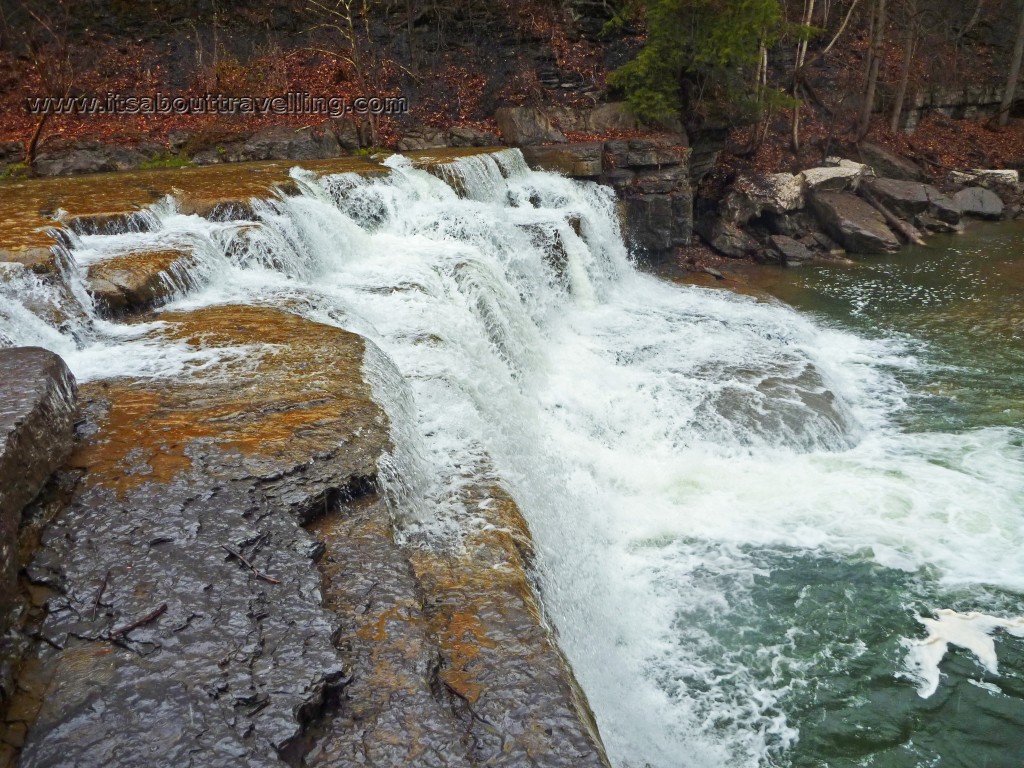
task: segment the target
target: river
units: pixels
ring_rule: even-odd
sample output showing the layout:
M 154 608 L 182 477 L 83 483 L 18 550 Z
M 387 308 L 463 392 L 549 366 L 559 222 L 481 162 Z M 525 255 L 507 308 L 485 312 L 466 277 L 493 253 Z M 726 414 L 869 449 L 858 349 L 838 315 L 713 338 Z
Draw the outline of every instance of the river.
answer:
M 1024 763 L 1024 309 L 1024 230 L 993 226 L 855 267 L 819 267 L 765 273 L 753 295 L 668 282 L 635 268 L 622 243 L 610 190 L 528 170 L 517 150 L 462 159 L 450 166 L 464 197 L 436 177 L 395 157 L 388 179 L 294 173 L 304 193 L 259 205 L 259 224 L 208 221 L 178 213 L 170 199 L 155 206 L 153 231 L 72 238 L 71 258 L 79 266 L 134 251 L 187 246 L 200 256 L 195 289 L 169 305 L 178 310 L 227 303 L 270 304 L 363 334 L 377 346 L 365 370 L 389 416 L 397 448 L 388 491 L 405 539 L 412 546 L 455 547 L 480 519 L 463 501 L 484 476 L 498 479 L 520 505 L 537 543 L 536 580 L 547 616 L 590 702 L 616 768 L 699 766 L 1018 766 Z M 32 296 L 50 290 L 27 272 L 11 272 L 0 285 L 0 338 L 54 348 L 81 378 L 179 376 L 220 364 L 218 356 L 153 341 L 151 323 L 115 324 L 98 318 L 71 267 L 71 324 L 57 330 L 32 310 Z M 221 358 L 260 354 L 256 347 L 220 351 Z

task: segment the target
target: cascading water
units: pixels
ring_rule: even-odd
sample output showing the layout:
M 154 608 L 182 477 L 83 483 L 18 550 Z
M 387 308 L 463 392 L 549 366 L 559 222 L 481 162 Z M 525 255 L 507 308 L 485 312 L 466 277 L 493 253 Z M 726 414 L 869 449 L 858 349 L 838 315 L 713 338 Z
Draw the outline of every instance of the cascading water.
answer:
M 924 630 L 913 617 L 946 608 L 997 613 L 959 631 L 980 639 L 1009 626 L 998 642 L 1013 653 L 1024 573 L 1024 435 L 1018 425 L 954 433 L 907 431 L 896 418 L 907 402 L 897 369 L 920 366 L 903 340 L 865 338 L 817 324 L 782 304 L 663 282 L 632 267 L 618 229 L 610 190 L 528 170 L 517 150 L 465 158 L 445 167 L 450 184 L 396 156 L 386 179 L 295 173 L 303 194 L 257 204 L 259 222 L 212 222 L 178 213 L 170 199 L 154 207 L 149 232 L 72 236 L 71 258 L 79 266 L 142 249 L 187 247 L 198 256 L 193 289 L 170 306 L 177 310 L 224 303 L 268 304 L 359 332 L 377 344 L 365 365 L 375 392 L 391 416 L 398 450 L 387 473 L 405 536 L 433 546 L 458 546 L 460 535 L 478 522 L 459 500 L 482 471 L 499 477 L 523 510 L 538 543 L 537 578 L 546 611 L 592 705 L 611 758 L 617 766 L 906 765 L 927 763 L 945 748 L 915 709 L 941 658 L 916 651 Z M 259 352 L 248 348 L 200 352 L 153 335 L 160 321 L 125 326 L 100 320 L 77 288 L 49 301 L 71 306 L 72 327 L 54 328 L 34 307 L 34 295 L 55 289 L 14 270 L 0 279 L 0 341 L 47 346 L 64 355 L 79 378 L 186 375 L 190 369 Z M 975 688 L 1007 710 L 1019 729 L 1024 719 L 1019 667 L 999 677 L 987 656 Z M 891 703 L 879 726 L 865 715 Z

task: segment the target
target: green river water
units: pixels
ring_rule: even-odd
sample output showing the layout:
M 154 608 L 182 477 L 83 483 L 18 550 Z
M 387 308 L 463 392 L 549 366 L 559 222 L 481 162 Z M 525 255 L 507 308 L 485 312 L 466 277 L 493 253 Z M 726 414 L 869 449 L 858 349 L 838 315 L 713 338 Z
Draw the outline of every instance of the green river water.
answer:
M 1003 585 L 982 577 L 977 584 L 946 580 L 938 569 L 905 570 L 880 566 L 872 556 L 837 558 L 803 552 L 756 549 L 747 554 L 760 566 L 748 596 L 723 619 L 709 616 L 703 626 L 715 626 L 716 646 L 739 655 L 765 679 L 781 680 L 787 689 L 781 704 L 789 725 L 800 729 L 796 743 L 776 756 L 779 765 L 830 766 L 1017 768 L 1024 765 L 1024 641 L 1002 632 L 994 633 L 999 672 L 986 669 L 971 651 L 952 645 L 941 664 L 941 684 L 933 695 L 924 699 L 905 670 L 906 640 L 924 636 L 915 613 L 944 608 L 1013 618 L 1024 614 L 1024 597 L 1010 572 Z M 1020 452 L 1024 438 L 1024 224 L 975 225 L 963 235 L 932 238 L 927 247 L 910 248 L 886 258 L 864 258 L 854 265 L 761 271 L 751 280 L 762 290 L 830 326 L 899 344 L 904 360 L 889 371 L 906 389 L 906 406 L 895 415 L 900 430 L 908 435 L 1002 435 L 1006 450 Z M 785 669 L 778 669 L 778 658 L 751 650 L 785 636 Z M 937 450 L 929 461 L 962 472 L 965 465 Z M 1017 506 L 1024 522 L 1024 503 Z

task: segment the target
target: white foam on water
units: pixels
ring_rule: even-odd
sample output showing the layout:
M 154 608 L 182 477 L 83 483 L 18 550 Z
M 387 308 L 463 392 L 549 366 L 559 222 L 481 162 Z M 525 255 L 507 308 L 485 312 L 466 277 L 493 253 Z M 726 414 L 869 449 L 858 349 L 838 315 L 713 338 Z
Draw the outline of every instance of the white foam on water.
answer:
M 949 645 L 955 645 L 971 652 L 988 672 L 994 675 L 998 674 L 998 662 L 993 634 L 999 629 L 1014 637 L 1024 638 L 1024 617 L 1002 618 L 976 612 L 960 613 L 947 609 L 936 611 L 936 618 L 916 617 L 929 633 L 925 639 L 903 640 L 909 650 L 905 661 L 909 674 L 918 681 L 918 693 L 923 698 L 928 698 L 936 692 L 940 683 L 940 664 L 948 651 Z
M 161 243 L 188 243 L 197 256 L 197 288 L 168 306 L 176 311 L 227 303 L 267 304 L 359 332 L 372 342 L 363 370 L 390 417 L 396 450 L 380 470 L 407 537 L 454 547 L 479 517 L 462 502 L 483 466 L 496 473 L 525 513 L 536 542 L 544 607 L 588 697 L 613 763 L 621 768 L 772 765 L 800 737 L 785 715 L 787 698 L 801 682 L 802 665 L 792 652 L 792 635 L 759 639 L 757 666 L 723 651 L 707 623 L 751 602 L 751 585 L 764 574 L 750 548 L 779 547 L 843 558 L 871 556 L 882 565 L 910 571 L 925 569 L 949 585 L 984 584 L 1024 592 L 1024 437 L 1018 429 L 983 429 L 957 434 L 903 432 L 895 422 L 906 395 L 891 370 L 918 364 L 899 341 L 866 339 L 821 326 L 781 304 L 663 282 L 634 270 L 621 239 L 611 190 L 528 169 L 517 150 L 457 161 L 443 172 L 461 193 L 403 159 L 392 159 L 389 177 L 369 180 L 350 173 L 321 179 L 296 170 L 304 194 L 258 204 L 259 223 L 209 223 L 162 207 L 153 232 L 80 238 L 74 253 L 87 263 Z M 159 329 L 107 325 L 88 312 L 93 327 L 78 340 L 37 327 L 6 293 L 0 300 L 0 333 L 56 348 L 80 375 L 184 375 L 202 365 L 227 365 L 258 349 L 199 350 L 162 340 Z

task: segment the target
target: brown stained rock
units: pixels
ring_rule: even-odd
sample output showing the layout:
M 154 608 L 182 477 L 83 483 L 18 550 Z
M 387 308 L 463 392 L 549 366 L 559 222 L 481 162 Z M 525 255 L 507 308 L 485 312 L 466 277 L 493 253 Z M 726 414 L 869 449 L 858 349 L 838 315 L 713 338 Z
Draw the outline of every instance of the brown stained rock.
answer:
M 428 549 L 413 550 L 411 560 L 422 589 L 427 616 L 439 642 L 443 664 L 437 677 L 455 699 L 472 739 L 471 759 L 480 765 L 607 766 L 607 761 L 592 717 L 566 663 L 543 624 L 540 608 L 526 574 L 532 550 L 529 528 L 513 500 L 501 488 L 493 487 L 481 491 L 478 512 L 486 525 L 467 537 L 463 552 L 443 553 Z
M 136 313 L 159 306 L 174 296 L 195 287 L 195 258 L 191 251 L 163 250 L 159 251 L 140 252 L 93 264 L 88 268 L 85 281 L 87 290 L 102 313 L 108 316 L 117 316 Z
M 377 458 L 389 447 L 387 423 L 360 374 L 365 343 L 355 335 L 270 308 L 229 306 L 162 315 L 166 325 L 152 333 L 203 349 L 231 348 L 237 353 L 182 380 L 120 380 L 86 385 L 89 423 L 67 469 L 83 474 L 68 508 L 43 535 L 41 549 L 25 571 L 32 585 L 52 590 L 34 651 L 5 725 L 23 768 L 60 764 L 113 768 L 246 765 L 601 766 L 606 764 L 591 716 L 543 622 L 525 570 L 532 551 L 528 529 L 511 498 L 493 487 L 470 500 L 486 523 L 456 553 L 408 550 L 396 544 L 390 512 L 373 492 Z
M 395 541 L 389 511 L 379 498 L 346 505 L 339 514 L 322 518 L 310 530 L 326 544 L 320 563 L 325 604 L 343 618 L 337 642 L 348 663 L 351 679 L 335 706 L 335 710 L 318 724 L 316 737 L 304 763 L 311 768 L 352 764 L 439 767 L 472 766 L 466 745 L 466 726 L 453 712 L 449 694 L 441 688 L 437 677 L 442 661 L 435 636 L 424 612 L 423 597 L 406 552 Z
M 56 259 L 51 247 L 31 247 L 22 249 L 8 250 L 0 249 L 0 262 L 12 262 L 21 264 L 36 274 L 47 275 L 54 273 L 57 269 Z
M 549 146 L 527 146 L 522 148 L 524 158 L 531 168 L 560 173 L 570 177 L 593 178 L 601 176 L 603 165 L 602 160 L 603 146 L 600 141 Z
M 62 209 L 71 221 L 99 216 L 108 221 L 110 216 L 135 217 L 140 215 L 139 209 L 152 204 L 168 194 L 187 200 L 247 200 L 253 197 L 269 197 L 278 187 L 296 188 L 288 173 L 297 163 L 285 160 L 222 165 L 203 168 L 172 168 L 54 178 L 21 179 L 0 184 L 0 249 L 10 251 L 32 248 L 49 248 L 54 242 L 45 230 L 56 225 L 53 216 Z M 349 158 L 301 161 L 301 166 L 316 173 L 383 173 L 381 166 L 364 158 Z

